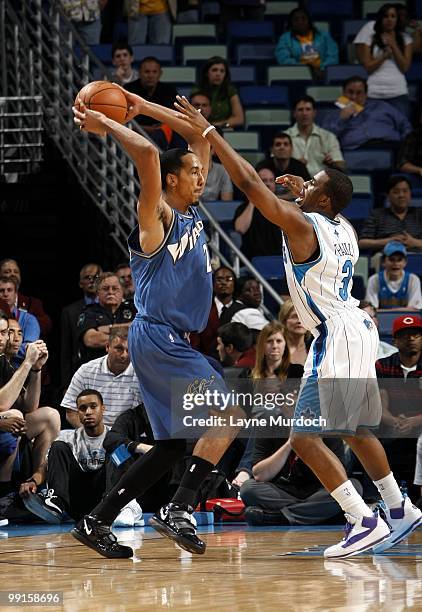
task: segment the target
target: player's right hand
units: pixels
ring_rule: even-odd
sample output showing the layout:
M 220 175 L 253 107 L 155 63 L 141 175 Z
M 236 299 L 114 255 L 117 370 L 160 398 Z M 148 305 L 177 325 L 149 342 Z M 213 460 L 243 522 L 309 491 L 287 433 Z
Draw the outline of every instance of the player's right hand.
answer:
M 112 83 L 120 89 L 125 96 L 127 102 L 128 112 L 124 121 L 124 124 L 126 124 L 137 116 L 143 114 L 143 110 L 145 105 L 145 100 L 140 96 L 126 90 L 120 85 L 117 83 Z
M 102 136 L 106 136 L 105 120 L 107 119 L 105 115 L 93 110 L 87 109 L 83 102 L 78 97 L 79 109 L 75 107 L 71 107 L 74 115 L 74 123 L 79 126 L 79 130 L 92 133 Z
M 276 184 L 279 184 L 286 188 L 291 192 L 294 197 L 299 197 L 303 188 L 304 182 L 304 178 L 288 174 L 276 177 Z

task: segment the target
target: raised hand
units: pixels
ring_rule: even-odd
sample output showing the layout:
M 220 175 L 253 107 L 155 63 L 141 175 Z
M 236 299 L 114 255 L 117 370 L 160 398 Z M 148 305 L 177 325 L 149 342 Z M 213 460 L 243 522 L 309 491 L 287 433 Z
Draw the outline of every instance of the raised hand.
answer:
M 127 101 L 128 112 L 126 117 L 124 123 L 127 123 L 140 114 L 142 114 L 145 101 L 141 96 L 137 95 L 126 90 L 120 85 L 117 83 L 112 83 L 120 89 L 125 96 Z
M 179 117 L 189 122 L 193 129 L 199 133 L 199 135 L 203 133 L 205 129 L 211 125 L 203 116 L 200 111 L 200 109 L 195 109 L 189 102 L 185 96 L 176 96 L 177 101 L 174 104 L 175 108 L 179 111 Z
M 286 188 L 291 192 L 293 196 L 298 197 L 300 196 L 303 188 L 304 182 L 304 178 L 288 174 L 276 177 L 276 184 L 279 184 Z
M 106 131 L 104 122 L 106 119 L 105 115 L 96 111 L 87 109 L 83 102 L 78 97 L 78 101 L 80 110 L 75 107 L 71 107 L 74 115 L 74 123 L 78 126 L 80 130 L 96 134 L 102 136 L 106 136 Z

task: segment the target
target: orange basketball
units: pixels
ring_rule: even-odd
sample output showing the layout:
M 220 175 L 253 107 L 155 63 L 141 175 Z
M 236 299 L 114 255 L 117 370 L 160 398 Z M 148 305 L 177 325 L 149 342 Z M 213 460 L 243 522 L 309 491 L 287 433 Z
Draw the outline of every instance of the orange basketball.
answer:
M 75 101 L 75 105 L 79 110 L 78 98 L 85 104 L 86 108 L 100 112 L 119 123 L 123 123 L 126 117 L 128 111 L 126 98 L 117 85 L 107 81 L 94 81 L 84 86 L 77 95 Z

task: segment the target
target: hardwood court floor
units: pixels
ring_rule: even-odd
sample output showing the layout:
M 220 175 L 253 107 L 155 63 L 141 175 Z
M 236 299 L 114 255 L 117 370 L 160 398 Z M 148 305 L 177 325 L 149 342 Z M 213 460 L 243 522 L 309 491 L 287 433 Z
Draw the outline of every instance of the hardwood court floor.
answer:
M 310 610 L 368 612 L 379 610 L 395 612 L 411 609 L 422 610 L 422 528 L 413 534 L 409 541 L 394 548 L 390 555 L 366 555 L 346 561 L 323 561 L 322 549 L 340 539 L 340 529 L 329 527 L 316 529 L 252 528 L 234 524 L 221 527 L 206 527 L 201 529 L 208 546 L 205 556 L 193 556 L 181 550 L 149 528 L 116 531 L 117 537 L 136 548 L 136 557 L 132 560 L 107 560 L 80 544 L 68 533 L 70 525 L 0 528 L 0 591 L 64 591 L 64 603 L 62 607 L 17 606 L 11 607 L 0 606 L 0 610 L 27 610 L 45 612 L 52 610 L 103 612 L 166 610 L 260 612 L 273 610 L 303 612 Z M 18 536 L 26 531 L 35 534 Z

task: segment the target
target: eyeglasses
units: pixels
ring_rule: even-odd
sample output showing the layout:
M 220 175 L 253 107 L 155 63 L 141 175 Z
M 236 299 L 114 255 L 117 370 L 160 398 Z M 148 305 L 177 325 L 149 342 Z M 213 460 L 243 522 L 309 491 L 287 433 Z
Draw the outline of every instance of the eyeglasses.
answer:
M 99 278 L 99 274 L 95 275 L 86 275 L 82 277 L 82 280 L 87 280 L 91 281 L 95 280 Z

